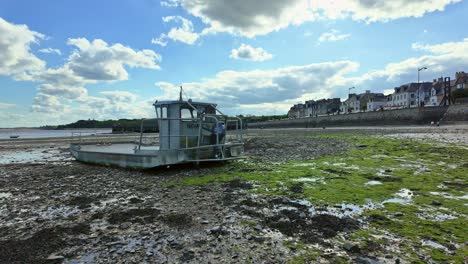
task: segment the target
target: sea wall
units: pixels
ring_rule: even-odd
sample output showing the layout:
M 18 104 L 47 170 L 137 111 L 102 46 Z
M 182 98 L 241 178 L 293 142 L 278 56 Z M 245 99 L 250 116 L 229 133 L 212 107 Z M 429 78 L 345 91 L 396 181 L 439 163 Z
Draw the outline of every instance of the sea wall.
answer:
M 428 124 L 432 121 L 468 121 L 468 104 L 462 104 L 458 105 L 432 107 L 400 109 L 372 112 L 368 112 L 347 114 L 324 116 L 280 120 L 247 124 L 249 128 L 305 128 L 322 127 L 345 126 L 368 126 L 391 125 L 411 125 Z
M 467 103 L 463 104 L 459 104 L 451 105 L 446 112 L 443 117 L 441 122 L 456 121 L 468 121 L 468 100 Z

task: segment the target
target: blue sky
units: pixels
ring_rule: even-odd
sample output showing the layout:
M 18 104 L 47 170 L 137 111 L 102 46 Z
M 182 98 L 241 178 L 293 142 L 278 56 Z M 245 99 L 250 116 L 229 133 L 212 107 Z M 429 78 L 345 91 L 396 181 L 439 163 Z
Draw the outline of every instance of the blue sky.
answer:
M 441 76 L 454 76 L 455 71 L 468 71 L 467 1 L 453 0 L 390 1 L 376 0 L 295 0 L 291 1 L 271 0 L 246 1 L 236 0 L 168 0 L 164 1 L 146 0 L 140 1 L 126 0 L 80 1 L 44 0 L 2 0 L 0 6 L 0 127 L 50 125 L 67 123 L 82 119 L 140 118 L 152 116 L 151 102 L 157 99 L 176 99 L 180 84 L 192 99 L 218 103 L 228 114 L 285 114 L 291 105 L 306 100 L 333 97 L 346 98 L 348 87 L 357 86 L 356 93 L 369 89 L 376 92 L 388 92 L 396 85 L 417 81 L 417 67 L 427 66 L 428 70 L 421 73 L 422 79 L 428 81 Z

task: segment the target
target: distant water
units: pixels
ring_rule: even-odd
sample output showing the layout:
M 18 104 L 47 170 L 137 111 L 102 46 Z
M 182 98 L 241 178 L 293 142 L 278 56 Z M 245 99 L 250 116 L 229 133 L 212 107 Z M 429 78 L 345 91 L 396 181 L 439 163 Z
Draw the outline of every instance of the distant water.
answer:
M 72 134 L 72 132 L 81 132 L 83 136 L 87 135 L 111 133 L 113 129 L 109 128 L 107 129 L 79 129 L 57 130 L 53 130 L 31 129 L 0 129 L 0 139 L 10 139 L 10 135 L 19 135 L 19 139 L 45 138 L 60 137 L 70 137 Z

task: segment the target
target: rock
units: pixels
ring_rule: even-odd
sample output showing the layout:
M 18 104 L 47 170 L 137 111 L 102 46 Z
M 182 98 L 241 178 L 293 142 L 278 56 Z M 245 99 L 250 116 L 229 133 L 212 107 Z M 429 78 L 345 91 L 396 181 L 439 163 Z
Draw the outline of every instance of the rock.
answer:
M 224 230 L 222 226 L 217 226 L 213 228 L 209 230 L 208 229 L 208 233 L 214 235 L 225 235 L 229 234 L 229 231 L 225 230 Z
M 360 251 L 359 245 L 355 243 L 347 242 L 346 242 L 343 244 L 343 248 L 347 251 L 353 253 L 359 253 Z
M 443 204 L 441 202 L 437 200 L 433 200 L 431 203 L 431 205 L 437 206 L 441 206 Z
M 128 229 L 129 228 L 131 224 L 129 222 L 125 222 L 123 223 L 118 227 L 121 229 Z
M 380 264 L 380 262 L 376 259 L 368 257 L 364 257 L 358 256 L 355 260 L 356 263 L 361 264 Z

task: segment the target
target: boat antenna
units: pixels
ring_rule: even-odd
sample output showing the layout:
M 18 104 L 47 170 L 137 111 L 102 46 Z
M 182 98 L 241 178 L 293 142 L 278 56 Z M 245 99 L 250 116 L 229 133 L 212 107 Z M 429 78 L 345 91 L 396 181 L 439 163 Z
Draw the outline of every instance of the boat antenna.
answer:
M 180 87 L 180 95 L 179 93 L 180 98 L 179 96 L 179 101 L 183 101 L 182 96 L 183 89 L 181 85 Z

